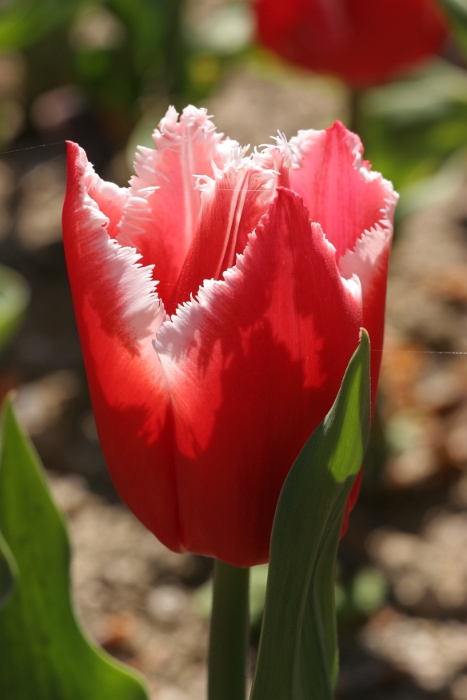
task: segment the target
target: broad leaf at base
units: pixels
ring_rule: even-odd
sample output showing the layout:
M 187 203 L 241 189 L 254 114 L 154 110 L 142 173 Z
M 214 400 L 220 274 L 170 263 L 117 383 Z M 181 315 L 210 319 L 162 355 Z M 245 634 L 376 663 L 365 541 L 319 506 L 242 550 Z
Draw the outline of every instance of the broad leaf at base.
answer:
M 16 561 L 18 570 L 15 589 L 0 613 L 0 699 L 12 700 L 148 700 L 148 696 L 141 682 L 135 674 L 118 663 L 87 639 L 76 620 L 70 595 L 69 564 L 70 557 L 69 544 L 64 521 L 52 500 L 36 454 L 18 426 L 10 401 L 8 399 L 4 408 L 2 450 L 0 465 L 0 528 Z

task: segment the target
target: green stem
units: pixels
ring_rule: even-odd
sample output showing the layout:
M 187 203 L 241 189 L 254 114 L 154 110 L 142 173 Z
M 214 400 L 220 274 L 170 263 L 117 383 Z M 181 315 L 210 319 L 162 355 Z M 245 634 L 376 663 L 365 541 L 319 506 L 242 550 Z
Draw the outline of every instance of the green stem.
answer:
M 350 91 L 349 100 L 349 124 L 348 126 L 349 130 L 360 135 L 362 127 L 362 101 L 363 91 L 361 90 L 354 89 Z
M 245 700 L 247 672 L 247 662 L 249 638 L 249 569 L 233 567 L 216 559 L 215 566 L 212 614 L 211 619 L 208 665 L 208 700 Z

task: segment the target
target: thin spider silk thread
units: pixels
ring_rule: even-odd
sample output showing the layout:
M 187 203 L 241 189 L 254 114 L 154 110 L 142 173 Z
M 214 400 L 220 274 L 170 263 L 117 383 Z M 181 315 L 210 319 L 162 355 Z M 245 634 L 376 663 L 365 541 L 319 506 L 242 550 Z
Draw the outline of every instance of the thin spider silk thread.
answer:
M 51 143 L 52 144 L 41 144 L 39 145 L 6 151 L 0 152 L 0 158 L 6 155 L 17 153 L 25 151 L 34 150 L 40 148 L 46 148 L 64 144 L 67 142 L 64 139 L 63 141 Z

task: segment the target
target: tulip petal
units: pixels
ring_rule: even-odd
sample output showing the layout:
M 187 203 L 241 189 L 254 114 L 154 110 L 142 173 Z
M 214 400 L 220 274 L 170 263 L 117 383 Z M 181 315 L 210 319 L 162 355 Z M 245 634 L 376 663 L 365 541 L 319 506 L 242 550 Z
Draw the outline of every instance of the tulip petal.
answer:
M 216 168 L 215 179 L 206 179 L 202 185 L 202 205 L 194 238 L 180 275 L 174 294 L 166 308 L 169 313 L 173 313 L 179 304 L 189 300 L 191 295 L 196 295 L 205 279 L 221 279 L 222 273 L 233 265 L 237 254 L 243 253 L 249 236 L 270 204 L 275 192 L 277 174 L 272 168 L 264 169 L 263 157 L 245 158 L 238 147 L 234 147 L 230 158 L 222 170 Z
M 326 236 L 335 246 L 340 272 L 346 279 L 357 275 L 362 285 L 363 307 L 363 325 L 370 333 L 372 356 L 372 399 L 374 404 L 377 388 L 383 338 L 387 269 L 393 229 L 392 220 L 397 198 L 390 183 L 382 178 L 379 173 L 373 173 L 366 162 L 362 160 L 363 149 L 359 137 L 349 132 L 341 123 L 337 122 L 325 131 L 303 131 L 289 143 L 297 155 L 299 168 L 292 170 L 290 176 L 293 189 L 302 196 L 310 212 L 312 220 L 320 221 Z
M 287 471 L 307 438 L 327 413 L 336 395 L 350 357 L 358 345 L 361 322 L 358 281 L 343 281 L 336 266 L 335 253 L 317 224 L 310 225 L 309 214 L 300 198 L 289 190 L 280 188 L 277 197 L 250 239 L 243 255 L 237 257 L 237 265 L 224 273 L 224 281 L 207 281 L 199 291 L 198 298 L 180 307 L 175 316 L 165 322 L 158 333 L 156 347 L 171 390 L 178 453 L 176 459 L 181 543 L 190 551 L 211 555 L 235 565 L 246 566 L 267 561 L 274 509 Z M 212 537 L 214 532 L 222 532 L 219 538 Z
M 338 122 L 325 131 L 303 131 L 289 143 L 295 151 L 299 167 L 290 173 L 292 187 L 303 196 L 313 219 L 320 221 L 327 237 L 335 245 L 339 269 L 342 275 L 349 279 L 355 274 L 362 284 L 363 316 L 363 325 L 369 333 L 371 341 L 371 390 L 372 408 L 375 409 L 383 344 L 387 273 L 393 230 L 393 214 L 398 197 L 390 183 L 371 171 L 368 164 L 362 160 L 363 148 L 358 137 L 347 130 Z M 342 529 L 342 536 L 346 532 L 349 515 L 358 497 L 361 481 L 361 472 L 353 485 L 347 504 Z
M 320 223 L 327 238 L 335 246 L 338 259 L 350 249 L 354 248 L 357 241 L 364 231 L 372 229 L 381 220 L 386 209 L 387 190 L 380 175 L 372 172 L 362 160 L 363 149 L 359 137 L 350 132 L 339 122 L 335 122 L 333 126 L 324 131 L 300 131 L 298 135 L 290 140 L 290 146 L 296 153 L 299 167 L 290 172 L 291 188 L 302 196 L 312 220 Z
M 100 211 L 108 218 L 107 232 L 111 238 L 117 238 L 120 232 L 120 224 L 123 216 L 123 212 L 128 202 L 129 196 L 129 189 L 119 187 L 113 183 L 104 181 L 95 173 L 91 164 L 87 162 L 84 173 L 84 186 L 91 199 L 96 202 Z
M 440 50 L 448 35 L 448 21 L 440 3 L 429 0 L 331 0 L 255 0 L 258 39 L 266 46 L 288 60 L 313 71 L 334 73 L 356 87 L 363 87 L 386 80 L 426 59 Z
M 348 251 L 339 261 L 339 268 L 344 277 L 358 275 L 362 285 L 363 313 L 363 326 L 368 330 L 371 340 L 371 353 L 372 401 L 373 409 L 375 404 L 383 347 L 384 325 L 384 316 L 389 258 L 392 239 L 392 214 L 386 221 L 367 232 L 358 240 L 354 251 Z M 394 194 L 388 201 L 388 209 L 393 208 L 396 198 Z
M 64 243 L 76 315 L 94 411 L 98 419 L 98 431 L 104 454 L 115 484 L 129 506 L 149 529 L 155 532 L 165 544 L 175 550 L 180 550 L 177 498 L 173 461 L 173 438 L 170 396 L 160 363 L 151 343 L 165 317 L 165 312 L 155 291 L 151 268 L 141 267 L 136 251 L 123 247 L 107 233 L 109 222 L 90 195 L 95 189 L 85 190 L 92 179 L 84 152 L 76 144 L 68 143 L 68 181 L 63 216 Z
M 133 247 L 141 254 L 143 265 L 156 264 L 155 277 L 159 280 L 158 293 L 165 304 L 171 296 L 192 241 L 201 204 L 200 192 L 195 189 L 196 176 L 213 176 L 213 163 L 218 167 L 223 167 L 226 155 L 231 149 L 232 141 L 221 142 L 222 134 L 217 133 L 205 110 L 189 106 L 185 109 L 179 119 L 176 111 L 172 106 L 153 134 L 156 149 L 139 147 L 135 164 L 136 175 L 130 181 L 129 198 L 120 228 L 119 242 L 127 246 Z

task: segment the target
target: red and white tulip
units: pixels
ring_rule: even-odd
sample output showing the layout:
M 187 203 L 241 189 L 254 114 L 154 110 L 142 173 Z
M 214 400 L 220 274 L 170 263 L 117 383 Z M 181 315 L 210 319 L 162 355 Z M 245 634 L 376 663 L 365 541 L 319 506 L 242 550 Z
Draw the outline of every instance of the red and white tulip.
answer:
M 140 148 L 128 189 L 100 180 L 77 144 L 68 143 L 68 183 L 63 218 L 65 249 L 76 314 L 98 431 L 107 464 L 119 493 L 139 519 L 169 548 L 213 556 L 239 567 L 267 562 L 272 521 L 282 484 L 302 445 L 331 408 L 350 358 L 358 343 L 361 326 L 368 328 L 373 349 L 372 370 L 373 400 L 376 391 L 382 345 L 387 269 L 396 196 L 391 185 L 363 161 L 361 142 L 338 122 L 325 131 L 302 131 L 288 142 L 284 138 L 248 156 L 235 141 L 221 138 L 205 110 L 187 107 L 180 117 L 172 107 L 153 134 L 155 149 Z

